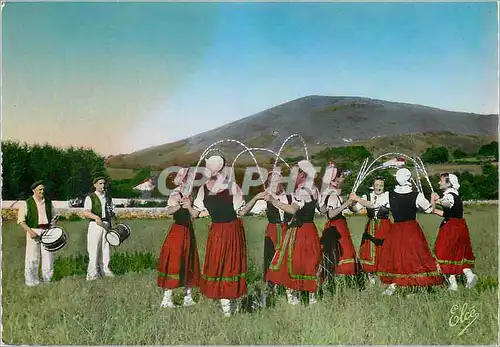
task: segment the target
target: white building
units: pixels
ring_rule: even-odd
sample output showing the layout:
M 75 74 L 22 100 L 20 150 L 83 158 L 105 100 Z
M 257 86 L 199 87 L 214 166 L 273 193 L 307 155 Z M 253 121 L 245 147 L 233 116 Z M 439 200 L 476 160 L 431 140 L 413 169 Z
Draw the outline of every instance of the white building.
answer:
M 155 186 L 153 179 L 149 178 L 141 182 L 132 189 L 137 190 L 141 192 L 141 196 L 145 198 L 150 197 L 153 190 L 154 190 Z
M 383 163 L 382 165 L 385 167 L 386 166 L 390 166 L 403 167 L 405 164 L 406 163 L 405 158 L 395 158 L 393 159 L 392 159 Z

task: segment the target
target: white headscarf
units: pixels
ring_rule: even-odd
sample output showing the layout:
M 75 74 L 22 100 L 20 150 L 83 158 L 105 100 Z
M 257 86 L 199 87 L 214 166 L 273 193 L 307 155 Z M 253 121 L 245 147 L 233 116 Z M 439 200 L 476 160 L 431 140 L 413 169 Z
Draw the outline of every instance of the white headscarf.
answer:
M 449 180 L 452 187 L 454 189 L 458 191 L 460 187 L 460 185 L 457 176 L 453 174 L 449 174 Z
M 299 168 L 307 174 L 307 176 L 312 177 L 314 177 L 316 173 L 316 171 L 313 165 L 307 160 L 302 160 L 297 163 L 297 164 Z
M 216 156 L 212 156 L 207 159 L 206 160 L 206 168 L 210 171 L 211 175 L 214 175 L 222 170 L 225 164 L 225 163 L 224 159 L 220 156 L 214 155 Z
M 181 168 L 178 172 L 177 176 L 175 177 L 174 182 L 179 185 L 185 182 L 187 178 L 187 175 L 189 171 L 189 168 Z
M 278 182 L 282 177 L 281 173 L 279 171 L 275 170 L 276 171 L 270 171 L 269 174 L 268 179 L 270 183 Z
M 411 176 L 411 171 L 406 168 L 401 168 L 403 169 L 399 169 L 396 173 L 396 179 L 399 185 L 402 186 L 410 185 L 411 186 L 410 180 Z

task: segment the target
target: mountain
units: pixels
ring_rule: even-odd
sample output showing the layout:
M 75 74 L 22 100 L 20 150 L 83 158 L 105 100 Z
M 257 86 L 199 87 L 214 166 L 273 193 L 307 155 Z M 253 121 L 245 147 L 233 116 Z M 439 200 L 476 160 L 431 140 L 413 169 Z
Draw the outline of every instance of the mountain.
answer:
M 113 167 L 133 168 L 147 166 L 158 167 L 174 164 L 185 164 L 196 162 L 202 151 L 215 142 L 224 139 L 236 139 L 252 147 L 265 147 L 277 151 L 283 142 L 289 135 L 298 133 L 303 137 L 311 154 L 326 147 L 362 144 L 373 150 L 383 150 L 409 148 L 422 152 L 428 144 L 442 144 L 471 151 L 488 141 L 496 139 L 498 126 L 498 115 L 492 114 L 488 115 L 450 111 L 419 105 L 386 101 L 359 97 L 335 96 L 319 96 L 315 95 L 301 98 L 285 103 L 206 132 L 172 143 L 152 147 L 129 154 L 108 158 L 108 166 Z M 283 152 L 284 156 L 300 155 L 304 154 L 303 146 L 296 138 L 288 143 Z M 219 147 L 225 153 L 231 156 L 243 149 L 232 142 Z M 265 157 L 272 158 L 268 155 L 259 155 L 259 161 Z M 249 156 L 243 155 L 241 160 L 248 160 Z

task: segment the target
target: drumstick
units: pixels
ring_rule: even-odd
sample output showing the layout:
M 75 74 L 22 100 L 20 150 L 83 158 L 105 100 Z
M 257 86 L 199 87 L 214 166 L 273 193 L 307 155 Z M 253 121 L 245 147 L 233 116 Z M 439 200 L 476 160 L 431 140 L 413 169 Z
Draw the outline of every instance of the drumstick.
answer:
M 61 216 L 58 214 L 56 214 L 52 219 L 50 223 L 50 224 L 52 227 L 55 226 L 56 222 L 57 224 L 58 218 Z

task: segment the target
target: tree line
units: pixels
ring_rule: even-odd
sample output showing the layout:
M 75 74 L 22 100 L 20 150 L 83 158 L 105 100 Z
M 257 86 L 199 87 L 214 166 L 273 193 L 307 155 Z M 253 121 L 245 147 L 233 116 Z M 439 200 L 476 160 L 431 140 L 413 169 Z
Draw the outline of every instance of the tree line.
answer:
M 490 158 L 494 159 L 498 161 L 499 154 L 498 151 L 498 141 L 492 141 L 491 143 L 481 146 L 477 153 L 467 153 L 460 149 L 456 149 L 451 152 L 446 147 L 442 146 L 431 146 L 423 153 L 421 158 L 424 163 L 434 164 L 443 163 L 456 162 L 458 163 L 468 158 L 475 158 L 477 163 L 481 163 L 485 161 L 485 159 Z M 466 162 L 471 163 L 471 161 L 469 160 Z
M 41 145 L 29 145 L 11 141 L 2 141 L 1 147 L 3 160 L 2 161 L 2 196 L 4 200 L 12 200 L 25 199 L 33 194 L 30 185 L 37 180 L 46 180 L 46 192 L 53 200 L 67 200 L 88 194 L 93 189 L 92 180 L 95 174 L 105 175 L 106 171 L 104 158 L 91 149 L 79 148 L 73 148 L 61 149 L 47 144 Z
M 454 174 L 458 177 L 460 185 L 459 193 L 463 200 L 498 200 L 498 168 L 491 164 L 484 164 L 482 167 L 482 175 L 475 175 L 469 172 L 449 172 Z M 382 177 L 385 181 L 385 191 L 394 189 L 397 183 L 395 177 L 395 169 L 385 170 L 376 171 L 364 180 L 357 191 L 358 195 L 369 193 L 375 177 Z M 344 180 L 343 190 L 343 194 L 347 194 L 351 191 L 357 175 L 357 170 Z M 439 187 L 440 174 L 436 174 L 429 177 L 433 190 L 438 193 L 442 193 Z M 430 198 L 431 191 L 429 184 L 425 178 L 421 177 L 421 183 L 424 194 L 428 198 Z
M 104 158 L 91 149 L 79 148 L 73 148 L 61 149 L 47 144 L 43 145 L 29 145 L 11 141 L 3 141 L 1 147 L 3 159 L 2 165 L 3 169 L 2 176 L 3 180 L 2 191 L 3 200 L 12 200 L 25 199 L 33 194 L 29 186 L 35 181 L 41 179 L 46 180 L 46 188 L 48 195 L 55 200 L 67 200 L 84 196 L 93 191 L 92 179 L 96 174 L 107 176 Z M 350 191 L 362 162 L 366 158 L 373 158 L 371 153 L 363 146 L 349 146 L 336 148 L 327 148 L 313 155 L 312 160 L 314 164 L 324 168 L 318 176 L 316 182 L 320 187 L 325 165 L 332 159 L 336 164 L 352 171 L 345 181 L 344 186 L 344 192 Z M 482 175 L 474 175 L 468 172 L 461 173 L 455 172 L 461 183 L 460 193 L 464 199 L 498 199 L 498 171 L 496 167 L 490 164 L 483 164 Z M 136 169 L 135 175 L 132 179 L 112 181 L 112 196 L 123 198 L 135 198 L 141 194 L 132 188 L 145 179 L 151 177 L 151 169 L 147 168 Z M 367 192 L 375 175 L 385 177 L 387 190 L 395 186 L 394 170 L 381 170 L 365 180 L 358 190 L 358 194 Z M 498 155 L 498 143 L 493 142 L 482 147 L 479 151 L 482 156 Z M 241 184 L 245 173 L 244 168 L 235 167 L 235 178 L 237 183 Z M 439 191 L 438 186 L 439 176 L 435 175 L 430 177 L 435 191 Z M 260 191 L 262 187 L 252 187 L 250 193 L 250 197 Z M 427 182 L 421 181 L 425 192 L 430 192 Z M 152 197 L 163 197 L 155 188 Z M 167 185 L 172 189 L 172 175 L 168 178 Z M 430 161 L 423 154 L 422 159 L 427 165 Z M 282 174 L 289 175 L 288 170 L 284 169 Z M 294 162 L 304 158 L 295 157 Z

